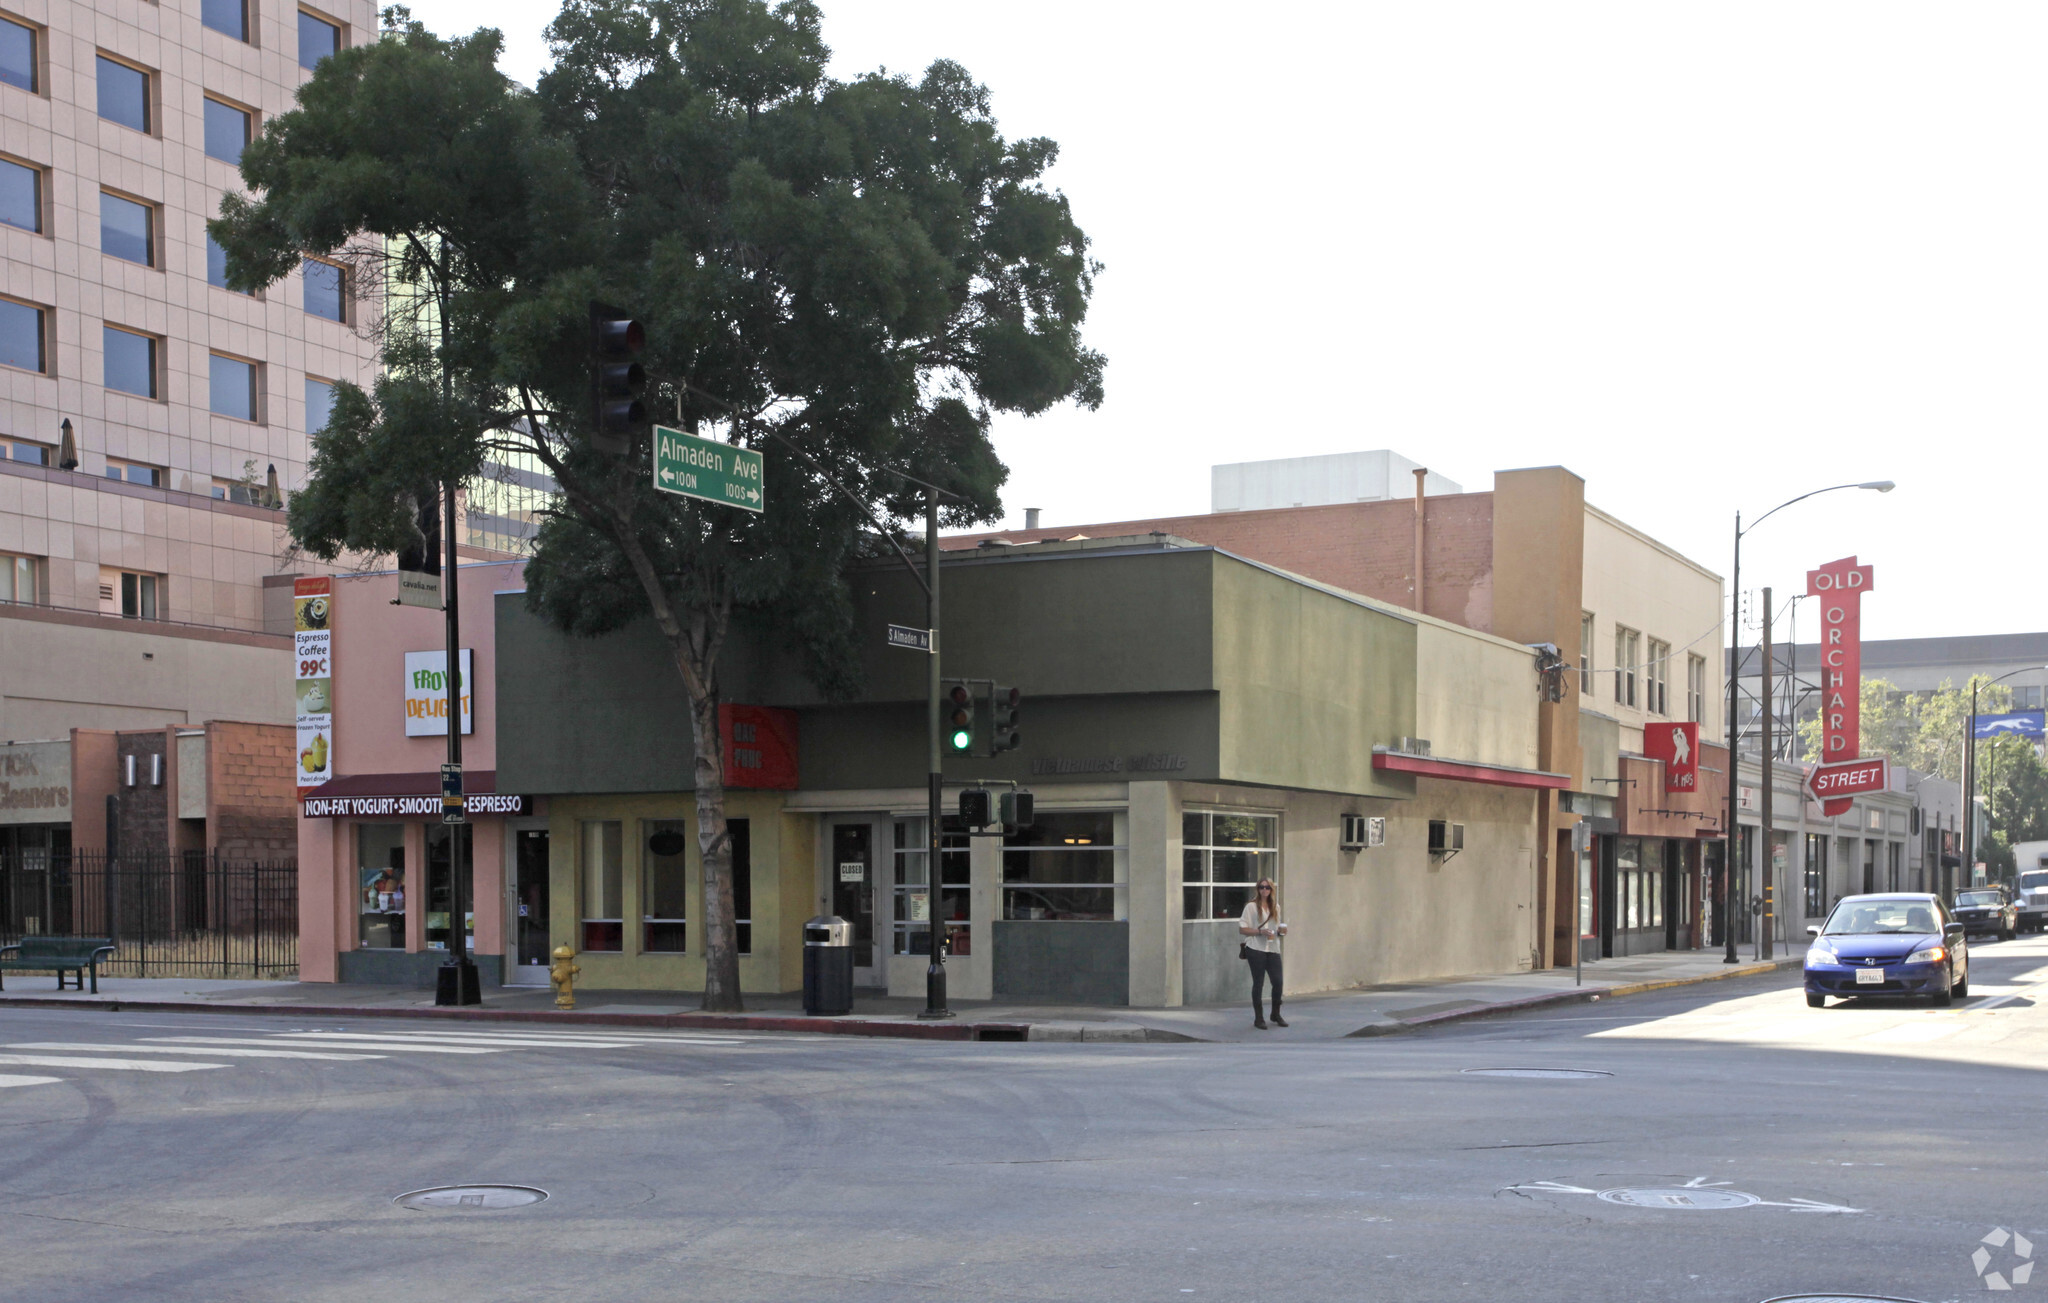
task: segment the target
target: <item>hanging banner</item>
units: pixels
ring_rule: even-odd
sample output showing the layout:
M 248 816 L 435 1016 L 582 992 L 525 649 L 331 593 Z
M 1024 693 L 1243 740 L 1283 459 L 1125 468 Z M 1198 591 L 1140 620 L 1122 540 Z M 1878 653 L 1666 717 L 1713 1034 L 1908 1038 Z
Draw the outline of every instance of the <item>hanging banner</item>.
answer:
M 1646 724 L 1644 731 L 1644 748 L 1646 756 L 1664 763 L 1664 790 L 1666 794 L 1694 792 L 1698 790 L 1698 760 L 1699 722 L 1663 723 Z
M 441 501 L 439 492 L 420 496 L 416 522 L 422 540 L 417 545 L 403 550 L 397 556 L 399 588 L 397 602 L 402 605 L 442 610 L 441 578 L 442 574 Z
M 2009 734 L 2040 742 L 2048 735 L 2048 713 L 2039 710 L 1994 714 L 1979 714 L 1974 717 L 1975 723 L 1974 731 L 1976 739 L 1985 740 Z
M 445 736 L 447 732 L 447 653 L 442 651 L 405 652 L 403 685 L 405 735 L 410 736 Z M 460 651 L 462 733 L 468 735 L 474 732 L 472 700 L 471 649 L 465 648 Z
M 332 582 L 330 577 L 294 579 L 294 623 L 297 754 L 296 779 L 300 797 L 333 778 L 333 702 L 332 631 L 334 616 Z
M 1860 760 L 1860 599 L 1873 585 L 1873 570 L 1850 556 L 1808 572 L 1808 595 L 1820 599 L 1823 697 L 1822 704 L 1823 733 L 1822 760 L 1825 766 Z M 1845 812 L 1853 805 L 1848 797 L 1829 797 L 1822 808 L 1829 818 Z

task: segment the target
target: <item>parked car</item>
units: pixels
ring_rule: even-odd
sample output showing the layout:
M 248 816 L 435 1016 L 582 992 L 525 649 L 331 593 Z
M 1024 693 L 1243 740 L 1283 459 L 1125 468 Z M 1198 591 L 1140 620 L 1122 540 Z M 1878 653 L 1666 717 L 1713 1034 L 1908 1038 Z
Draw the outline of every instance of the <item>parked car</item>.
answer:
M 1968 968 L 1967 930 L 1938 895 L 1916 892 L 1847 896 L 1837 903 L 1824 925 L 1806 929 L 1815 938 L 1805 958 L 1805 990 L 1808 1007 L 1822 1008 L 1828 996 L 1903 995 L 1928 996 L 1941 1006 L 1967 996 Z
M 2019 931 L 2041 932 L 2048 927 L 2048 842 L 2021 842 L 2013 847 L 2018 874 L 2014 900 L 2019 912 Z
M 2001 885 L 1961 890 L 1957 892 L 1954 913 L 1969 935 L 1995 935 L 2004 940 L 2014 939 L 2018 925 L 2018 911 Z

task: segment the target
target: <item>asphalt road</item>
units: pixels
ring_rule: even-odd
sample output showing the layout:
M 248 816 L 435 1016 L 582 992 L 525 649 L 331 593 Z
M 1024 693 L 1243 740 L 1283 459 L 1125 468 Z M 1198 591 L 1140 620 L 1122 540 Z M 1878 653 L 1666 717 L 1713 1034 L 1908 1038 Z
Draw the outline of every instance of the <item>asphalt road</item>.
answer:
M 2047 1258 L 2048 939 L 1978 945 L 1971 1001 L 1953 1010 L 1877 1002 L 1808 1011 L 1791 976 L 1744 979 L 1380 1039 L 1227 1045 L 931 1044 L 832 1038 L 546 1032 L 385 1019 L 303 1025 L 272 1017 L 0 1009 L 0 1294 L 14 1300 L 1166 1300 L 1674 1300 L 1748 1303 L 1799 1292 L 1864 1292 L 1934 1302 L 1986 1291 L 1971 1254 L 1995 1228 L 2014 1228 Z M 406 1191 L 466 1182 L 531 1184 L 549 1197 L 526 1207 L 411 1211 L 392 1202 Z M 1486 1068 L 1580 1069 L 1613 1075 L 1566 1079 L 1472 1074 Z M 2027 1259 L 2008 1238 L 1984 1265 L 2009 1282 Z

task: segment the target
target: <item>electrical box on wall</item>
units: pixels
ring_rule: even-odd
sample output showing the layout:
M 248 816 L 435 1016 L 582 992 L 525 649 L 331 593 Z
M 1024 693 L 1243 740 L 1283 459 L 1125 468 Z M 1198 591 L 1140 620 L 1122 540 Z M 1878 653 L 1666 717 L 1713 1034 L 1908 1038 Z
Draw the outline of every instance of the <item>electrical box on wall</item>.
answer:
M 1448 858 L 1463 850 L 1464 824 L 1440 820 L 1430 820 L 1429 825 L 1429 854 Z
M 1384 846 L 1385 840 L 1385 817 L 1372 817 L 1350 814 L 1340 816 L 1340 849 L 1354 851 Z

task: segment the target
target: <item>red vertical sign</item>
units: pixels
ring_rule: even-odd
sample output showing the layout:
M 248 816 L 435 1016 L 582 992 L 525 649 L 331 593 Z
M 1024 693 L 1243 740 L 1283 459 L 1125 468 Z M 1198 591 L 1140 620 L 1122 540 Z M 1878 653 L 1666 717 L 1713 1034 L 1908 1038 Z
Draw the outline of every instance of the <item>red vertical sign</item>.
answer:
M 1660 723 L 1644 725 L 1644 751 L 1648 757 L 1662 761 L 1665 769 L 1664 789 L 1667 794 L 1698 791 L 1698 768 L 1699 726 L 1698 722 Z
M 1808 572 L 1808 595 L 1820 599 L 1822 627 L 1821 641 L 1823 686 L 1823 764 L 1859 759 L 1860 755 L 1860 598 L 1873 587 L 1871 566 L 1859 566 L 1852 555 Z M 1847 811 L 1853 802 L 1847 798 L 1825 800 L 1823 813 L 1832 817 Z

